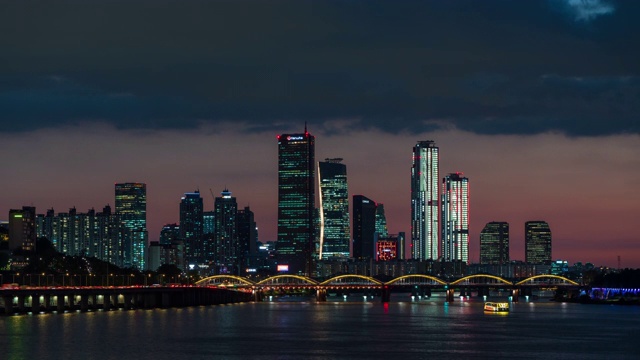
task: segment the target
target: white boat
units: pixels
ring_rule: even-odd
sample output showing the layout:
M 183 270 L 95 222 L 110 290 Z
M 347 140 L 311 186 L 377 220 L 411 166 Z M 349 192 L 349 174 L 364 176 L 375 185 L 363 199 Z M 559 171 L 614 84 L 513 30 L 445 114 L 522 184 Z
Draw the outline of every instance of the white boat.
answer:
M 507 302 L 485 302 L 484 307 L 484 311 L 489 312 L 509 312 L 509 303 Z

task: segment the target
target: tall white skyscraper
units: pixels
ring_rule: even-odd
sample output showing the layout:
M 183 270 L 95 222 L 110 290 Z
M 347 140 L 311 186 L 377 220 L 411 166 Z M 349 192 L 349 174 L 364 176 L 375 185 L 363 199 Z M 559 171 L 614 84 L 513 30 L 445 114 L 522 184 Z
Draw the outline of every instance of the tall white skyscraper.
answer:
M 412 244 L 411 254 L 413 259 L 432 260 L 438 260 L 439 229 L 438 225 L 439 217 L 439 150 L 434 141 L 419 141 L 413 149 L 413 162 L 411 170 L 411 182 Z
M 441 223 L 442 229 L 442 259 L 445 261 L 451 261 L 460 260 L 468 264 L 469 229 L 468 208 L 469 195 L 468 190 L 468 178 L 462 176 L 462 173 L 452 173 L 443 178 L 442 199 L 442 219 Z

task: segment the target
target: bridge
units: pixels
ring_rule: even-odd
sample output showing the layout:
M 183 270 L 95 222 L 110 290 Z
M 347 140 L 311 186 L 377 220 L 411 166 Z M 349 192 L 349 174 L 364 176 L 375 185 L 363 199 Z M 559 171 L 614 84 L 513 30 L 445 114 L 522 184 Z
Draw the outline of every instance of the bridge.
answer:
M 534 276 L 515 282 L 496 276 L 488 274 L 478 274 L 466 276 L 452 281 L 425 274 L 412 274 L 400 276 L 391 280 L 384 282 L 369 276 L 350 274 L 340 275 L 321 281 L 305 276 L 285 274 L 269 277 L 259 281 L 253 281 L 243 277 L 231 275 L 217 275 L 208 277 L 196 282 L 196 286 L 209 287 L 234 288 L 251 289 L 255 301 L 262 301 L 266 293 L 274 292 L 283 294 L 299 291 L 315 291 L 317 301 L 326 301 L 328 292 L 332 291 L 345 292 L 353 292 L 357 291 L 379 295 L 384 303 L 390 301 L 391 292 L 409 291 L 416 295 L 422 295 L 430 297 L 432 290 L 444 291 L 448 302 L 453 301 L 456 289 L 463 296 L 469 296 L 472 291 L 477 292 L 479 296 L 488 296 L 490 290 L 502 290 L 510 292 L 513 301 L 517 302 L 520 296 L 531 296 L 534 290 L 541 290 L 568 291 L 580 289 L 580 284 L 565 277 L 550 274 Z
M 225 304 L 252 301 L 253 296 L 251 291 L 219 288 L 188 286 L 140 286 L 100 287 L 86 286 L 84 287 L 43 287 L 9 288 L 0 289 L 0 313 L 6 315 L 31 313 L 35 314 L 52 312 L 63 313 L 67 311 L 106 311 L 120 309 L 126 310 L 181 307 Z

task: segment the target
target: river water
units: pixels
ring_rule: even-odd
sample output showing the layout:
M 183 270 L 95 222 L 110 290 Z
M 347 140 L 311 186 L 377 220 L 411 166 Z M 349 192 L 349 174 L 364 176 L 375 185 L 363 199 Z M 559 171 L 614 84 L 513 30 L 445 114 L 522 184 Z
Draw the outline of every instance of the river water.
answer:
M 395 299 L 385 305 L 377 299 L 365 302 L 360 299 L 345 301 L 339 299 L 323 303 L 311 301 L 247 303 L 231 305 L 175 309 L 27 315 L 0 317 L 0 360 L 37 359 L 155 359 L 429 359 L 433 358 L 488 359 L 640 359 L 640 307 L 632 306 L 566 304 L 544 300 L 512 304 L 511 312 L 505 315 L 483 313 L 483 301 L 471 299 L 448 304 L 438 297 L 430 300 L 413 302 L 405 298 Z

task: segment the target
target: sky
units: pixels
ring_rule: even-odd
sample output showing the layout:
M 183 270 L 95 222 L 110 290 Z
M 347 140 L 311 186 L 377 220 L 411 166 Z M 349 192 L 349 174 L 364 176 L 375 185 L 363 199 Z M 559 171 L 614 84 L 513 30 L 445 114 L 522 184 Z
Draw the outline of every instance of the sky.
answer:
M 470 182 L 470 260 L 479 260 L 479 233 L 488 221 L 509 221 L 511 229 L 511 260 L 524 260 L 524 221 L 547 220 L 553 233 L 553 258 L 616 267 L 640 267 L 640 238 L 636 226 L 640 213 L 640 10 L 636 0 L 508 0 L 332 1 L 186 0 L 182 1 L 104 0 L 18 1 L 0 0 L 0 147 L 4 164 L 0 184 L 0 218 L 7 218 L 10 209 L 32 204 L 40 214 L 50 207 L 61 213 L 75 206 L 80 212 L 114 203 L 114 182 L 143 182 L 147 183 L 149 235 L 155 241 L 163 224 L 178 222 L 181 194 L 200 189 L 207 211 L 226 186 L 242 206 L 250 206 L 255 213 L 261 241 L 275 240 L 277 220 L 277 134 L 303 132 L 305 122 L 316 139 L 316 160 L 341 156 L 347 166 L 350 195 L 361 194 L 384 204 L 390 232 L 410 231 L 410 174 L 412 146 L 419 140 L 434 140 L 440 149 L 440 173 L 463 172 Z

